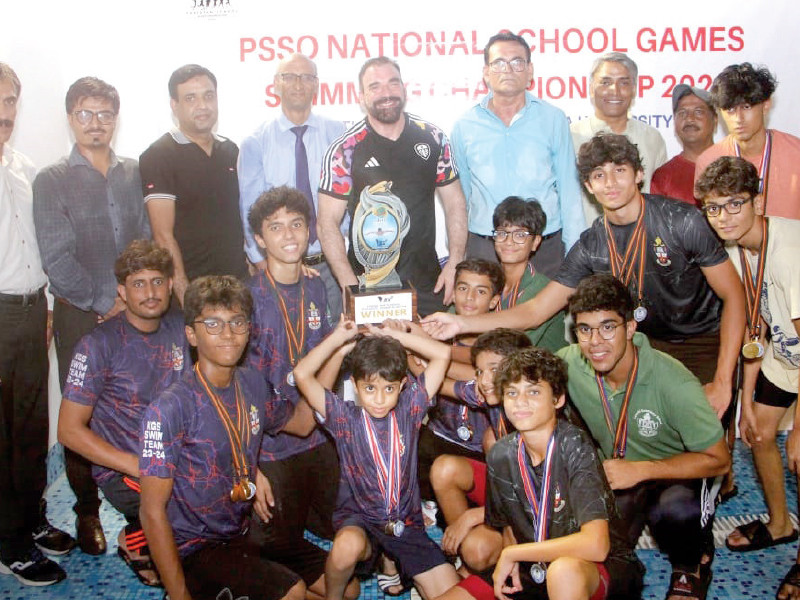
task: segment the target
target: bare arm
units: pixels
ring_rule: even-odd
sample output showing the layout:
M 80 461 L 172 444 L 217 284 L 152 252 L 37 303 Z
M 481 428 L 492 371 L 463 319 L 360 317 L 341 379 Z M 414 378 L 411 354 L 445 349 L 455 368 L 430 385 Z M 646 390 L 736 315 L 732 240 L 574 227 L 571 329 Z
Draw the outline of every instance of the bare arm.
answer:
M 183 298 L 188 282 L 180 249 L 174 235 L 175 211 L 175 200 L 164 198 L 152 198 L 145 202 L 154 240 L 157 245 L 168 250 L 172 257 L 174 265 L 174 295 L 183 306 Z
M 730 259 L 723 263 L 710 267 L 704 267 L 702 270 L 710 286 L 723 303 L 720 325 L 720 346 L 714 380 L 705 386 L 706 394 L 713 409 L 719 417 L 724 413 L 731 401 L 732 384 L 733 376 L 741 346 L 746 321 L 744 291 L 742 284 Z
M 317 234 L 320 241 L 324 255 L 339 284 L 343 288 L 349 285 L 356 285 L 358 282 L 348 260 L 344 241 L 339 228 L 347 207 L 347 202 L 319 191 L 318 201 Z
M 445 221 L 448 240 L 449 257 L 436 282 L 434 292 L 438 292 L 444 286 L 444 304 L 450 304 L 453 298 L 456 265 L 463 260 L 465 254 L 467 238 L 467 225 L 466 202 L 464 194 L 459 181 L 458 180 L 437 189 L 438 194 L 441 200 L 445 215 Z
M 293 415 L 282 429 L 283 432 L 300 437 L 307 437 L 313 430 L 316 424 L 310 407 L 308 403 L 300 401 L 295 407 Z
M 754 359 L 743 359 L 742 370 L 741 409 L 739 427 L 742 440 L 749 448 L 762 440 L 758 430 L 756 418 L 753 410 L 755 386 L 763 361 L 763 357 Z M 766 335 L 769 326 L 760 318 L 761 326 L 759 340 L 767 348 Z
M 186 584 L 185 578 L 171 526 L 167 518 L 166 507 L 172 492 L 173 478 L 163 478 L 152 476 L 142 476 L 141 481 L 141 495 L 140 518 L 150 549 L 151 556 L 157 568 L 170 599 L 175 600 L 190 600 L 190 595 Z
M 61 403 L 58 422 L 58 441 L 70 449 L 76 452 L 91 462 L 137 478 L 139 477 L 139 460 L 137 454 L 125 452 L 108 443 L 88 427 L 93 411 L 93 407 L 80 404 L 64 398 Z
M 464 333 L 480 333 L 500 327 L 513 328 L 523 330 L 537 328 L 565 306 L 574 289 L 555 282 L 551 281 L 533 298 L 508 310 L 467 317 L 457 315 L 450 313 L 435 313 L 424 318 L 422 322 L 427 332 L 436 339 L 448 339 Z
M 644 461 L 633 461 L 622 459 L 613 459 L 604 461 L 603 465 L 607 478 L 612 489 L 627 489 L 634 486 L 643 481 L 673 479 L 697 479 L 705 477 L 712 477 L 726 473 L 730 467 L 731 461 L 730 454 L 724 437 L 702 452 L 685 452 L 665 459 Z

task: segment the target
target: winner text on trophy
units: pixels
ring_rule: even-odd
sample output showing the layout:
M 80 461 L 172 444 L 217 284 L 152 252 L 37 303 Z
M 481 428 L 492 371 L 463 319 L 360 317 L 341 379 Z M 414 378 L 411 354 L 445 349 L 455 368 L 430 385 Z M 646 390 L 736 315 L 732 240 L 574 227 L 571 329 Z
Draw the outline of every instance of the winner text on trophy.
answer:
M 416 291 L 411 283 L 400 280 L 395 268 L 399 259 L 402 242 L 409 230 L 410 220 L 405 204 L 391 192 L 391 182 L 384 181 L 362 190 L 353 218 L 351 238 L 352 248 L 357 261 L 364 267 L 364 274 L 358 276 L 359 284 L 345 288 L 345 305 L 348 316 L 358 325 L 382 323 L 387 318 L 413 320 L 417 318 L 417 302 Z

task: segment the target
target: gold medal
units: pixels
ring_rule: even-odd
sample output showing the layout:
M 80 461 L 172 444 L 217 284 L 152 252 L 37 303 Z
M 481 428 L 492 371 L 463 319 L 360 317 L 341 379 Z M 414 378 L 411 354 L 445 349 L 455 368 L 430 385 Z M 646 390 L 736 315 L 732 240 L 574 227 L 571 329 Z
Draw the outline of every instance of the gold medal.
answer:
M 754 359 L 763 357 L 764 353 L 764 347 L 760 342 L 756 340 L 752 340 L 752 341 L 745 343 L 742 348 L 742 354 L 745 358 L 750 359 Z
M 230 494 L 232 502 L 243 502 L 251 500 L 255 496 L 256 490 L 255 484 L 245 477 L 233 486 Z

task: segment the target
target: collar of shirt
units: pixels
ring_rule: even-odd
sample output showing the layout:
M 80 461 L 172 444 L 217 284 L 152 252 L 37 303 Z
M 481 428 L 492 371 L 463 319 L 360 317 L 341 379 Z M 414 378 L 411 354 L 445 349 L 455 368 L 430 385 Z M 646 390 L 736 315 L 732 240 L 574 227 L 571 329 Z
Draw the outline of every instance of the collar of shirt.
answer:
M 526 116 L 532 105 L 542 102 L 541 100 L 533 95 L 526 91 L 525 93 L 525 105 L 516 113 L 509 126 L 511 126 L 516 122 Z M 493 95 L 492 91 L 480 101 L 479 106 L 488 112 L 492 117 L 499 119 L 495 113 L 489 108 L 489 103 Z
M 74 144 L 68 159 L 68 163 L 70 167 L 83 166 L 94 169 L 95 168 L 79 151 L 77 144 Z M 109 149 L 110 156 L 109 173 L 120 162 L 113 149 Z
M 298 125 L 289 120 L 282 111 L 277 118 L 278 129 L 283 133 L 289 132 L 294 127 Z M 319 129 L 319 121 L 317 116 L 312 112 L 304 123 L 303 123 L 298 126 L 307 126 L 310 129 Z
M 174 128 L 169 131 L 170 135 L 176 143 L 181 144 L 190 144 L 194 142 L 187 137 L 179 128 Z M 222 142 L 227 139 L 213 132 L 211 132 L 216 144 Z

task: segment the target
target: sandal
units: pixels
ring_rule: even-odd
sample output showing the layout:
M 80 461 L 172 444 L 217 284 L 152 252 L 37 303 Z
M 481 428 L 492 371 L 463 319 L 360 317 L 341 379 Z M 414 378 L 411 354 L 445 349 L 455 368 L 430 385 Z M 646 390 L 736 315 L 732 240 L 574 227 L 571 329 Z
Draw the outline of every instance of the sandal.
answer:
M 153 571 L 157 573 L 154 563 L 148 558 L 131 558 L 124 549 L 118 547 L 117 552 L 118 556 L 122 559 L 131 570 L 140 582 L 145 585 L 151 587 L 164 587 L 160 580 L 153 582 L 147 579 L 142 573 L 144 571 Z
M 405 592 L 405 588 L 402 583 L 399 572 L 391 575 L 380 573 L 376 576 L 378 585 L 385 595 L 392 596 L 400 596 Z M 390 591 L 390 588 L 397 587 L 401 588 L 399 592 L 394 592 Z
M 732 531 L 738 531 L 748 542 L 747 544 L 733 545 L 726 537 L 726 547 L 733 552 L 746 552 L 759 550 L 779 545 L 793 542 L 798 539 L 798 531 L 794 530 L 789 535 L 773 539 L 767 527 L 761 520 L 757 519 L 738 527 Z
M 672 596 L 691 598 L 699 600 L 705 600 L 712 576 L 710 563 L 699 565 L 699 574 L 677 570 L 672 572 L 669 587 L 665 598 L 668 599 Z
M 786 586 L 791 586 L 800 590 L 800 564 L 793 564 L 788 572 L 781 582 L 776 593 L 776 600 L 784 600 L 789 597 L 788 594 L 784 596 L 780 596 L 782 589 Z

